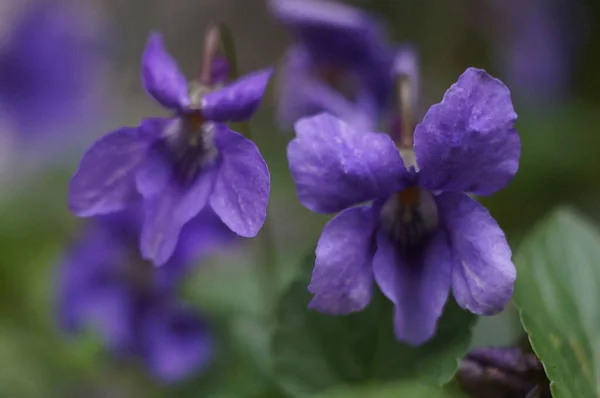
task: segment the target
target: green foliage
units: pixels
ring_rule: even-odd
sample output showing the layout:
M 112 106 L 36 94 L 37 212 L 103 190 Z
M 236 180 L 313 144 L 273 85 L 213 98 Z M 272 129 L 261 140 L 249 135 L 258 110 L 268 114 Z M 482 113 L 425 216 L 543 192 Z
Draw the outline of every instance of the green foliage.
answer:
M 568 209 L 560 209 L 538 225 L 520 249 L 516 257 L 518 274 L 514 300 L 519 309 L 522 322 L 534 350 L 542 361 L 550 381 L 554 398 L 590 398 L 600 396 L 600 233 L 578 214 Z
M 315 256 L 311 256 L 305 265 L 303 274 L 292 284 L 279 302 L 276 327 L 273 339 L 273 356 L 275 376 L 284 390 L 294 396 L 315 393 L 338 385 L 390 381 L 401 379 L 419 380 L 440 384 L 449 381 L 457 369 L 458 359 L 464 355 L 469 345 L 472 325 L 476 317 L 459 308 L 454 301 L 450 300 L 438 325 L 438 332 L 431 341 L 419 347 L 414 347 L 398 342 L 394 337 L 392 323 L 392 305 L 380 294 L 375 294 L 368 308 L 359 313 L 335 317 L 321 314 L 306 307 L 311 297 L 306 287 Z
M 315 395 L 311 395 L 310 398 L 417 398 L 421 397 L 432 398 L 459 398 L 463 396 L 457 392 L 425 384 L 410 382 L 400 382 L 397 383 L 374 385 L 359 387 L 347 387 L 347 386 L 335 388 Z

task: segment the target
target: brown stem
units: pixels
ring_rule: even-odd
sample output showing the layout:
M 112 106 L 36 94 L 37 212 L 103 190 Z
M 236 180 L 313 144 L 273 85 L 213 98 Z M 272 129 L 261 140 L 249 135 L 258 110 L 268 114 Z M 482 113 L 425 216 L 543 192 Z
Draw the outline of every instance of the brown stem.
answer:
M 413 122 L 413 103 L 412 99 L 413 93 L 409 77 L 402 73 L 398 78 L 398 92 L 401 122 L 400 131 L 397 144 L 400 148 L 407 149 L 413 149 L 413 137 L 414 133 Z
M 215 57 L 219 51 L 221 46 L 221 27 L 217 24 L 213 24 L 207 28 L 204 39 L 203 58 L 198 80 L 200 84 L 208 86 L 211 84 L 212 76 L 212 65 Z

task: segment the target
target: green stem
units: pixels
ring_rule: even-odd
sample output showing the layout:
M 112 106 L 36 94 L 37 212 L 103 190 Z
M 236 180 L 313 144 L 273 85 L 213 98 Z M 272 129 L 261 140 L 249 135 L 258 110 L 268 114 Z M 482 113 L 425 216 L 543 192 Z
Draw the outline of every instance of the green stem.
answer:
M 262 248 L 262 258 L 258 261 L 257 268 L 259 274 L 260 284 L 260 290 L 264 297 L 265 305 L 267 309 L 269 326 L 270 326 L 274 316 L 273 311 L 277 296 L 279 283 L 277 269 L 277 256 L 274 235 L 268 214 L 267 218 L 262 228 L 259 238 Z M 229 76 L 230 80 L 234 80 L 239 77 L 235 47 L 233 36 L 230 30 L 224 24 L 220 24 L 219 27 L 221 50 L 225 56 L 229 64 Z M 247 138 L 252 140 L 252 133 L 248 122 L 235 123 L 235 128 Z

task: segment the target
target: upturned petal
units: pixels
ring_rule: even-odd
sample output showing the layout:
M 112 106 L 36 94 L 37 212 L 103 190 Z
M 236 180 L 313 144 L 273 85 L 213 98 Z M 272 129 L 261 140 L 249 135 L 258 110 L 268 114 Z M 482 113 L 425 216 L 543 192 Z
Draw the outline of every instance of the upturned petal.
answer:
M 206 94 L 203 98 L 201 104 L 202 114 L 205 119 L 216 122 L 236 122 L 249 119 L 257 110 L 263 97 L 266 88 L 273 71 L 272 67 L 263 70 L 251 73 L 216 91 Z
M 165 306 L 165 308 L 158 308 L 150 312 L 144 322 L 142 339 L 143 355 L 147 364 L 152 373 L 165 382 L 177 382 L 194 372 L 202 370 L 210 361 L 213 355 L 213 340 L 205 323 L 187 308 L 171 306 Z
M 290 170 L 295 183 L 301 203 L 310 210 L 322 213 L 332 213 L 362 202 L 385 197 L 393 192 L 401 190 L 405 183 L 408 173 L 398 151 L 389 137 L 383 134 L 356 131 L 352 126 L 328 114 L 321 114 L 316 116 L 302 119 L 296 123 L 295 128 L 297 136 L 288 146 L 287 152 Z
M 182 186 L 178 180 L 172 178 L 161 192 L 151 190 L 141 193 L 145 195 L 145 218 L 142 230 L 140 247 L 143 257 L 152 261 L 157 265 L 163 265 L 173 255 L 183 226 L 198 214 L 204 208 L 213 189 L 217 171 L 216 165 L 210 165 L 205 168 L 191 185 Z
M 419 345 L 429 340 L 435 333 L 437 321 L 441 315 L 449 293 L 451 282 L 452 262 L 448 239 L 444 231 L 439 230 L 422 252 L 410 258 L 403 254 L 385 232 L 379 232 L 377 238 L 377 248 L 373 261 L 373 270 L 376 281 L 384 295 L 394 303 L 394 330 L 397 338 L 412 345 Z
M 163 106 L 170 109 L 179 110 L 189 105 L 188 84 L 185 77 L 181 72 L 176 62 L 166 49 L 161 35 L 157 33 L 152 33 L 149 38 L 143 55 L 142 66 L 142 76 L 144 88 L 153 98 Z
M 435 198 L 451 241 L 453 263 L 452 272 L 452 289 L 457 302 L 460 306 L 476 314 L 483 315 L 490 315 L 501 311 L 512 296 L 516 274 L 516 270 L 511 260 L 511 252 L 503 232 L 485 208 L 465 194 L 455 193 L 444 193 Z
M 218 132 L 216 132 L 217 144 L 221 157 L 221 161 L 213 192 L 210 197 L 210 204 L 213 210 L 230 229 L 237 234 L 244 237 L 253 237 L 258 233 L 265 221 L 270 189 L 270 176 L 268 168 L 257 147 L 254 143 L 241 135 L 228 129 L 226 125 L 217 125 Z
M 503 188 L 513 177 L 517 171 L 520 152 L 520 141 L 514 126 L 517 116 L 513 108 L 509 91 L 503 83 L 479 69 L 469 68 L 462 74 L 458 80 L 445 94 L 442 102 L 431 107 L 415 131 L 414 142 L 416 159 L 420 169 L 421 185 L 427 189 L 473 193 L 479 195 L 488 195 Z
M 160 135 L 164 125 L 161 119 L 148 119 L 138 128 L 125 127 L 108 134 L 97 141 L 84 155 L 77 171 L 71 181 L 69 189 L 69 207 L 76 215 L 85 217 L 115 212 L 123 209 L 135 202 L 138 196 L 135 186 L 135 179 L 138 168 L 144 158 L 149 147 Z
M 308 289 L 314 296 L 310 302 L 309 307 L 325 313 L 336 315 L 359 311 L 365 308 L 371 299 L 373 279 L 371 266 L 374 252 L 374 240 L 375 214 L 371 207 L 361 206 L 344 210 L 330 221 L 325 227 L 319 240 L 316 252 L 316 260 L 311 282 Z

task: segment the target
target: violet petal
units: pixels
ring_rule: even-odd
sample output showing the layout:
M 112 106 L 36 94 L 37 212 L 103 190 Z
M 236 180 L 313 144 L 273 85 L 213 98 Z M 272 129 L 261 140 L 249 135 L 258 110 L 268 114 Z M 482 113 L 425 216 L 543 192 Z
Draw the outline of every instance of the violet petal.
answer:
M 249 74 L 229 84 L 222 88 L 207 94 L 203 98 L 201 104 L 202 114 L 205 119 L 216 122 L 235 122 L 247 120 L 256 112 L 262 100 L 266 88 L 273 71 L 272 67 L 255 72 Z
M 163 106 L 170 109 L 179 110 L 189 106 L 188 84 L 186 78 L 181 72 L 176 62 L 168 52 L 165 46 L 161 35 L 157 33 L 152 33 L 149 38 L 143 55 L 142 64 L 142 78 L 144 87 L 149 94 L 158 102 Z
M 182 186 L 178 180 L 172 179 L 162 192 L 145 192 L 153 194 L 145 198 L 145 218 L 141 236 L 141 251 L 144 258 L 151 260 L 157 265 L 163 265 L 173 255 L 183 226 L 200 212 L 205 206 L 212 191 L 216 176 L 216 166 L 207 166 L 191 185 Z
M 69 189 L 69 205 L 71 210 L 79 216 L 86 217 L 114 212 L 122 210 L 137 200 L 138 196 L 135 186 L 135 177 L 139 166 L 143 160 L 150 145 L 160 136 L 164 123 L 158 119 L 148 119 L 138 128 L 125 127 L 108 134 L 101 138 L 92 145 L 84 155 L 76 172 L 71 181 Z
M 266 164 L 256 145 L 241 135 L 228 129 L 226 125 L 217 125 L 216 139 L 221 161 L 213 192 L 210 197 L 210 205 L 215 212 L 230 229 L 237 234 L 244 237 L 254 237 L 265 222 L 270 189 L 270 175 Z
M 377 238 L 377 249 L 373 262 L 373 270 L 376 281 L 384 295 L 394 303 L 394 330 L 397 338 L 412 345 L 420 345 L 432 338 L 435 333 L 437 321 L 441 315 L 449 293 L 451 282 L 452 262 L 448 240 L 444 230 L 439 230 L 432 238 L 422 252 L 409 259 L 400 252 L 396 244 L 388 237 L 387 233 L 380 231 Z
M 513 108 L 508 88 L 500 81 L 488 75 L 484 70 L 469 68 L 460 77 L 457 82 L 448 89 L 441 103 L 432 106 L 415 130 L 414 143 L 416 159 L 420 169 L 420 177 L 421 185 L 430 190 L 439 190 L 465 192 L 481 195 L 489 195 L 505 187 L 517 172 L 520 153 L 520 140 L 514 126 L 517 116 Z
M 314 296 L 310 302 L 309 307 L 324 313 L 336 315 L 359 311 L 365 308 L 371 299 L 373 280 L 371 263 L 373 258 L 375 217 L 372 207 L 360 206 L 344 210 L 330 221 L 324 228 L 318 243 L 316 251 L 316 260 L 311 282 L 308 289 Z
M 512 296 L 516 274 L 516 269 L 511 260 L 511 251 L 503 232 L 487 210 L 477 202 L 464 194 L 456 193 L 445 193 L 438 196 L 436 200 L 450 238 L 453 259 L 452 276 L 452 285 L 454 296 L 460 306 L 476 314 L 483 315 L 490 315 L 501 311 Z
M 297 136 L 288 146 L 287 152 L 290 170 L 295 183 L 301 203 L 310 210 L 321 213 L 332 213 L 362 202 L 384 197 L 403 188 L 408 174 L 399 153 L 390 138 L 384 134 L 360 132 L 341 120 L 327 114 L 321 114 L 316 116 L 302 119 L 295 124 Z

